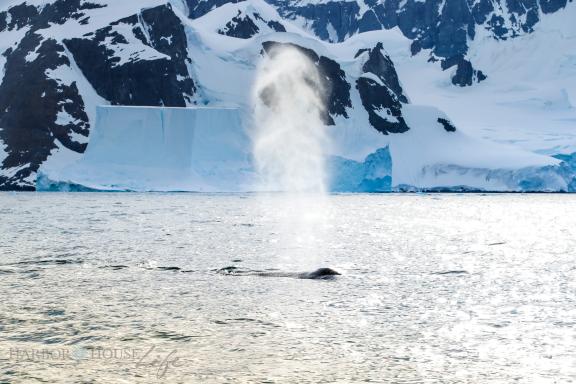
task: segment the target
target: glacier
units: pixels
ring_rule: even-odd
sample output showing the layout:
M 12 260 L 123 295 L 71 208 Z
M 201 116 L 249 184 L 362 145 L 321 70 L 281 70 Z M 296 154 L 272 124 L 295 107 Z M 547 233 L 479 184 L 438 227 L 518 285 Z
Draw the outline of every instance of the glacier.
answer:
M 73 164 L 54 166 L 49 163 L 41 168 L 37 175 L 36 187 L 38 191 L 129 191 L 248 192 L 258 190 L 258 176 L 253 165 L 252 146 L 248 122 L 237 108 L 200 108 L 101 106 L 97 108 L 96 123 L 85 154 Z M 330 132 L 333 145 L 328 160 L 330 192 L 474 191 L 574 191 L 576 176 L 576 156 L 549 157 L 498 144 L 472 138 L 461 132 L 447 130 L 438 120 L 438 116 L 445 116 L 435 108 L 410 105 L 404 113 L 412 129 L 406 134 L 390 137 L 385 145 L 372 142 L 373 150 L 363 159 L 356 161 L 344 147 L 339 149 L 337 144 L 342 135 L 350 137 L 349 127 L 333 127 Z
M 36 185 L 38 191 L 75 190 L 136 191 L 190 191 L 207 192 L 247 190 L 253 176 L 251 167 L 249 138 L 244 134 L 238 109 L 229 108 L 186 108 L 152 107 L 101 106 L 97 108 L 96 125 L 90 137 L 90 143 L 85 153 L 78 161 L 66 166 L 44 166 L 39 172 Z

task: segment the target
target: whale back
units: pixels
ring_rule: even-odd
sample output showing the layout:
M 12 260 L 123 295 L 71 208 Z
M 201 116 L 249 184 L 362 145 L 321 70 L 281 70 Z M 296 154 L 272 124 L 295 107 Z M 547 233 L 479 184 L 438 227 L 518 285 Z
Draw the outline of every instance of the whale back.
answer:
M 289 277 L 303 279 L 330 279 L 342 274 L 330 268 L 320 268 L 311 272 L 304 272 L 300 273 L 294 272 L 288 272 L 273 270 L 264 271 L 246 270 L 233 266 L 229 266 L 215 271 L 220 274 L 238 276 L 249 276 L 272 277 Z
M 301 278 L 312 279 L 322 279 L 333 278 L 334 276 L 341 275 L 340 273 L 330 268 L 320 268 L 316 270 L 315 271 L 302 274 Z

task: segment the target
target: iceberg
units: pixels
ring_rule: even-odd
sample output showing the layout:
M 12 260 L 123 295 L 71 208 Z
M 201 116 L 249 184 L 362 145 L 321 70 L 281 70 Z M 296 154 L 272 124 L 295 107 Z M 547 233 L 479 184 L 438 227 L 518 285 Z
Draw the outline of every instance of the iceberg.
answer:
M 337 156 L 331 156 L 328 160 L 327 164 L 330 177 L 330 191 L 347 193 L 354 192 L 367 193 L 392 192 L 392 162 L 389 147 L 385 147 L 377 150 L 373 153 L 369 155 L 361 162 Z

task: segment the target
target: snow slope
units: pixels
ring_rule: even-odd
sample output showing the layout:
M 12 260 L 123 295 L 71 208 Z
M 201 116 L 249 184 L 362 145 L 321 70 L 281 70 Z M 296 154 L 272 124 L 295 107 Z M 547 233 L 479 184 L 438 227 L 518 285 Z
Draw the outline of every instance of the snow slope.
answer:
M 414 102 L 436 106 L 446 112 L 459 128 L 474 136 L 512 145 L 531 151 L 553 155 L 559 153 L 571 153 L 576 151 L 576 22 L 576 4 L 571 3 L 561 12 L 542 16 L 533 33 L 506 40 L 496 40 L 478 28 L 476 39 L 471 42 L 469 55 L 474 64 L 483 70 L 489 78 L 479 84 L 465 88 L 455 87 L 450 84 L 449 74 L 437 67 L 429 65 L 427 53 L 423 52 L 413 57 L 408 52 L 409 41 L 393 30 L 384 34 L 377 32 L 385 42 L 386 47 L 395 63 L 404 87 Z

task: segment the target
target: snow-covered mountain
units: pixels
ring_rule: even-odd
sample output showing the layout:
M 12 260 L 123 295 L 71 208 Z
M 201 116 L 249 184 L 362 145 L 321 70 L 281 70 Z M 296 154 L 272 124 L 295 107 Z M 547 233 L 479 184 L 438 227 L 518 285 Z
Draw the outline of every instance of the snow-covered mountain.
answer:
M 564 9 L 571 0 L 362 0 L 268 0 L 279 12 L 285 18 L 310 31 L 323 40 L 333 42 L 341 42 L 358 33 L 387 29 L 398 28 L 405 37 L 411 40 L 410 48 L 413 55 L 423 50 L 430 50 L 430 59 L 440 61 L 443 68 L 457 67 L 451 82 L 463 86 L 484 80 L 487 76 L 480 70 L 475 70 L 468 57 L 471 42 L 478 37 L 489 36 L 497 40 L 505 40 L 532 33 L 544 16 Z M 190 8 L 190 17 L 197 18 L 226 3 L 239 3 L 239 0 L 187 0 Z
M 545 1 L 386 0 L 331 1 L 221 0 L 8 0 L 0 4 L 0 189 L 34 189 L 38 170 L 45 176 L 68 167 L 82 156 L 96 123 L 98 105 L 190 107 L 231 107 L 239 110 L 238 130 L 249 131 L 251 122 L 251 89 L 259 60 L 272 46 L 289 45 L 301 50 L 316 64 L 329 90 L 325 123 L 330 125 L 334 145 L 331 164 L 334 190 L 447 189 L 520 190 L 574 190 L 571 152 L 576 152 L 576 112 L 573 107 L 576 90 L 576 5 L 561 0 Z M 217 189 L 237 190 L 220 183 Z

